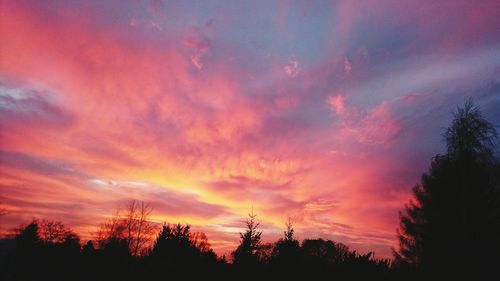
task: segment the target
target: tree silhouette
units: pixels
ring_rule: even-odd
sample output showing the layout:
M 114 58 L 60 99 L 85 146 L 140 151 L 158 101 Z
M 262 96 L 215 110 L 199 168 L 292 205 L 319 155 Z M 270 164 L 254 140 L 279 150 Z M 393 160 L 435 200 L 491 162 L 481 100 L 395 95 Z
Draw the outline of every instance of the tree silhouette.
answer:
M 156 258 L 160 258 L 170 263 L 174 263 L 179 261 L 182 259 L 187 259 L 189 254 L 191 246 L 190 237 L 190 226 L 178 224 L 176 225 L 164 224 L 162 228 L 159 233 L 152 250 L 151 255 Z
M 4 250 L 6 242 L 13 242 L 13 264 L 4 263 L 0 260 L 0 276 L 6 280 L 139 280 L 174 279 L 190 280 L 201 279 L 232 280 L 239 279 L 247 280 L 318 279 L 328 276 L 341 280 L 355 280 L 383 278 L 387 280 L 389 265 L 387 261 L 374 259 L 372 253 L 361 255 L 349 250 L 344 244 L 322 239 L 305 239 L 301 246 L 294 236 L 294 230 L 290 219 L 286 224 L 287 228 L 282 238 L 274 243 L 262 243 L 256 215 L 252 212 L 246 222 L 247 228 L 245 232 L 240 233 L 241 243 L 233 253 L 234 263 L 228 263 L 223 255 L 219 260 L 211 248 L 206 235 L 201 232 L 192 232 L 190 225 L 174 224 L 164 224 L 157 236 L 152 248 L 139 255 L 131 255 L 127 224 L 123 223 L 124 216 L 115 217 L 107 221 L 108 225 L 102 232 L 109 236 L 94 247 L 94 241 L 88 241 L 82 248 L 78 236 L 60 221 L 35 220 L 17 229 L 13 238 L 0 241 L 0 250 Z
M 73 278 L 78 266 L 80 251 L 80 238 L 72 231 L 61 222 L 44 220 L 43 221 L 33 220 L 30 224 L 20 227 L 17 231 L 15 238 L 17 245 L 16 260 L 16 278 L 22 280 L 42 279 L 47 280 L 65 280 Z
M 99 277 L 105 280 L 127 280 L 132 278 L 138 272 L 134 258 L 142 255 L 146 255 L 150 246 L 150 242 L 156 226 L 148 220 L 152 210 L 149 204 L 132 200 L 125 203 L 124 209 L 120 209 L 116 210 L 112 217 L 103 223 L 99 228 L 96 234 L 96 239 L 99 250 L 96 254 L 94 265 L 99 273 Z
M 285 232 L 284 230 L 284 240 L 287 241 L 296 241 L 294 238 L 294 230 L 292 221 L 290 217 L 289 217 L 287 222 L 286 225 L 287 228 Z
M 295 239 L 294 234 L 294 230 L 291 218 L 289 218 L 286 224 L 286 229 L 284 232 L 284 237 L 279 239 L 276 243 L 272 253 L 273 259 L 273 263 L 272 265 L 277 274 L 282 277 L 287 278 L 291 277 L 296 274 L 299 265 L 301 261 L 300 258 L 300 246 L 299 241 Z
M 233 257 L 233 262 L 238 269 L 250 275 L 255 274 L 256 267 L 259 261 L 258 256 L 258 251 L 261 243 L 261 239 L 262 231 L 258 230 L 260 223 L 255 220 L 257 215 L 253 213 L 253 207 L 248 219 L 246 221 L 246 230 L 244 233 L 240 233 L 240 243 L 236 250 L 232 253 Z
M 39 271 L 40 265 L 38 262 L 38 257 L 40 256 L 41 250 L 40 244 L 41 240 L 39 233 L 38 221 L 34 220 L 26 226 L 21 226 L 17 231 L 18 233 L 15 237 L 17 244 L 17 258 L 16 262 L 17 266 L 16 271 L 16 279 L 26 279 L 24 280 L 34 279 L 37 277 L 36 272 Z
M 200 277 L 207 274 L 216 269 L 217 257 L 211 248 L 205 233 L 197 232 L 191 233 L 189 225 L 175 224 L 177 225 L 164 224 L 157 237 L 149 257 L 150 270 L 149 271 L 151 276 L 161 276 L 163 270 L 168 270 L 171 276 L 180 276 L 188 273 L 192 279 L 196 276 Z
M 494 127 L 482 117 L 478 107 L 469 100 L 454 112 L 453 122 L 444 135 L 447 145 L 447 154 L 434 156 L 429 172 L 423 175 L 421 184 L 413 188 L 414 197 L 406 207 L 404 212 L 400 213 L 399 248 L 395 255 L 395 263 L 402 268 L 412 270 L 421 277 L 429 276 L 462 279 L 481 279 L 497 271 L 500 264 L 497 254 L 500 250 L 500 171 L 498 162 L 493 155 L 495 144 L 496 132 Z
M 482 117 L 479 107 L 475 106 L 472 100 L 470 98 L 464 103 L 463 107 L 458 107 L 454 113 L 454 119 L 451 126 L 446 131 L 444 135 L 447 143 L 447 149 L 448 155 L 457 158 L 465 156 L 478 156 L 483 158 L 491 158 L 493 155 L 493 150 L 496 145 L 497 132 L 494 126 Z
M 305 239 L 302 244 L 303 262 L 305 269 L 308 274 L 317 275 L 325 274 L 325 271 L 331 272 L 336 265 L 343 262 L 349 251 L 347 246 L 340 243 L 336 243 L 330 240 L 316 239 Z
M 109 243 L 111 248 L 117 248 L 122 247 L 125 245 L 131 255 L 136 256 L 141 255 L 150 246 L 150 242 L 155 230 L 155 225 L 149 221 L 149 217 L 152 211 L 152 207 L 147 203 L 131 200 L 125 204 L 124 210 L 118 209 L 109 220 L 102 224 L 97 233 L 96 238 L 101 248 L 105 248 Z
M 140 203 L 135 200 L 131 200 L 126 205 L 126 213 L 125 222 L 127 226 L 127 238 L 129 246 L 131 252 L 134 256 L 138 256 L 141 252 L 147 248 L 153 234 L 155 230 L 154 224 L 149 221 L 149 217 L 152 211 L 152 208 L 149 203 L 141 202 Z
M 73 231 L 69 229 L 60 221 L 42 220 L 39 224 L 39 232 L 41 240 L 47 243 L 61 243 L 66 242 L 73 239 L 77 239 L 76 235 Z

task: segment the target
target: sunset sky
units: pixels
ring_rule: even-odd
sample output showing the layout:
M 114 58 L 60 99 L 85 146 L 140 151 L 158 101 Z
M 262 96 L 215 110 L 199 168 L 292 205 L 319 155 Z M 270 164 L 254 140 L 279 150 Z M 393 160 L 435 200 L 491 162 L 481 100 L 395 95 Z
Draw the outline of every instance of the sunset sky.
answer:
M 433 155 L 444 152 L 443 131 L 450 122 L 452 110 L 471 95 L 487 119 L 500 126 L 500 2 L 494 1 L 403 1 L 72 1 L 0 1 L 0 202 L 10 212 L 0 220 L 1 234 L 35 217 L 61 220 L 88 240 L 93 229 L 130 198 L 150 202 L 154 208 L 153 221 L 190 223 L 195 231 L 204 231 L 217 253 L 226 255 L 237 245 L 246 215 L 253 209 L 261 223 L 264 241 L 273 241 L 281 236 L 288 216 L 292 218 L 298 239 L 320 237 L 342 242 L 363 253 L 374 249 L 377 257 L 390 257 L 395 242 L 399 211 L 410 198 L 410 190 L 425 172 Z

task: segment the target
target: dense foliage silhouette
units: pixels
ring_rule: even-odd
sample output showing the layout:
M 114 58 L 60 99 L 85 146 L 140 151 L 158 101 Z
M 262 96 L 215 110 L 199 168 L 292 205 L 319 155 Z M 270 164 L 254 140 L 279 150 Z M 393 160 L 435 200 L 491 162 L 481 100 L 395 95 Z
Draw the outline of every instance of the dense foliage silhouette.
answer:
M 230 261 L 214 253 L 205 234 L 193 231 L 189 225 L 164 223 L 160 226 L 149 219 L 152 209 L 148 204 L 135 201 L 129 202 L 98 227 L 93 240 L 82 243 L 78 235 L 59 221 L 35 220 L 14 230 L 12 234 L 0 240 L 0 280 L 192 280 L 196 279 L 235 280 L 447 280 L 498 280 L 500 266 L 500 162 L 494 157 L 496 129 L 482 117 L 479 109 L 468 100 L 464 106 L 457 109 L 452 123 L 445 133 L 447 153 L 433 157 L 429 172 L 423 175 L 421 184 L 413 188 L 413 198 L 400 215 L 399 248 L 394 250 L 394 261 L 375 258 L 373 252 L 361 254 L 338 242 L 321 239 L 304 239 L 301 243 L 296 239 L 292 221 L 288 219 L 283 237 L 273 243 L 263 243 L 260 224 L 252 210 L 244 225 L 246 229 L 240 235 L 240 243 L 232 253 Z
M 485 120 L 476 106 L 469 100 L 455 111 L 452 124 L 444 134 L 447 146 L 447 154 L 434 156 L 428 173 L 423 175 L 421 184 L 413 188 L 414 198 L 400 215 L 401 221 L 399 232 L 400 249 L 395 253 L 395 264 L 401 270 L 412 272 L 419 279 L 434 277 L 450 280 L 495 280 L 499 277 L 500 259 L 498 255 L 500 247 L 500 164 L 493 154 L 495 147 L 496 131 L 492 124 Z
M 232 254 L 233 258 L 233 263 L 237 270 L 243 272 L 244 276 L 249 278 L 254 277 L 257 271 L 257 267 L 259 266 L 259 250 L 263 249 L 261 246 L 261 239 L 262 231 L 258 230 L 260 223 L 256 221 L 256 216 L 252 210 L 246 222 L 246 230 L 244 233 L 240 233 L 240 244 Z
M 258 230 L 259 223 L 255 219 L 256 215 L 252 212 L 246 222 L 247 230 L 240 234 L 240 244 L 233 253 L 232 263 L 228 262 L 225 257 L 218 258 L 212 249 L 205 234 L 191 231 L 190 225 L 174 224 L 163 224 L 150 247 L 139 255 L 134 255 L 126 234 L 102 236 L 102 230 L 96 234 L 98 242 L 90 240 L 81 246 L 79 237 L 60 222 L 35 220 L 16 229 L 13 235 L 1 242 L 10 242 L 16 246 L 9 248 L 2 244 L 3 249 L 9 249 L 10 253 L 0 261 L 2 280 L 135 280 L 176 279 L 191 280 L 205 278 L 223 280 L 264 280 L 308 278 L 319 278 L 326 275 L 358 277 L 367 276 L 374 278 L 388 276 L 390 266 L 389 261 L 374 259 L 371 253 L 360 255 L 343 244 L 321 239 L 306 239 L 301 244 L 294 237 L 294 229 L 289 221 L 283 238 L 274 243 L 261 243 L 262 231 Z

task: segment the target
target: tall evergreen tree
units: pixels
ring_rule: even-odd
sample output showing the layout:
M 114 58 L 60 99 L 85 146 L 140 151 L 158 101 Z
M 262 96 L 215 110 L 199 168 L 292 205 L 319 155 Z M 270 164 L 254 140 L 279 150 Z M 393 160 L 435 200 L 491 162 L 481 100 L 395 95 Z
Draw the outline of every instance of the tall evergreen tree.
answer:
M 413 188 L 414 197 L 400 216 L 399 241 L 400 246 L 395 255 L 396 264 L 412 269 L 424 276 L 429 276 L 476 280 L 497 272 L 500 267 L 500 260 L 497 255 L 500 251 L 500 171 L 498 161 L 494 156 L 496 130 L 481 114 L 478 108 L 469 100 L 454 112 L 453 122 L 444 134 L 447 145 L 447 154 L 433 157 L 429 172 L 423 175 L 421 184 Z
M 258 262 L 258 251 L 261 243 L 261 239 L 262 231 L 258 230 L 260 223 L 256 221 L 256 214 L 254 214 L 252 208 L 252 211 L 249 215 L 249 217 L 246 222 L 246 230 L 244 233 L 240 233 L 240 244 L 237 248 L 233 253 L 233 261 L 236 266 L 245 271 L 250 271 L 254 270 Z
M 298 270 L 300 266 L 301 259 L 300 252 L 300 245 L 299 241 L 295 239 L 294 230 L 291 219 L 289 218 L 286 224 L 286 229 L 284 232 L 284 236 L 277 241 L 273 250 L 272 257 L 272 268 L 277 272 L 272 272 L 278 277 L 288 279 L 297 276 Z
M 286 225 L 286 229 L 284 232 L 284 236 L 277 241 L 273 253 L 274 258 L 277 262 L 286 264 L 289 266 L 294 263 L 299 261 L 299 256 L 300 246 L 299 241 L 295 239 L 294 234 L 294 229 L 290 217 Z

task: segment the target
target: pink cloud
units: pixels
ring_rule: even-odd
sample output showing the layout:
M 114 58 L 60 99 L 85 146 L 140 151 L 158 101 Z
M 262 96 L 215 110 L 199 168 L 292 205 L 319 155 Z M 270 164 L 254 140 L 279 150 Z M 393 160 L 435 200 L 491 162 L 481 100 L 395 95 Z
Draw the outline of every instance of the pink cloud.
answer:
M 392 115 L 391 110 L 390 103 L 385 101 L 374 107 L 368 110 L 362 110 L 357 107 L 345 107 L 346 96 L 340 95 L 328 96 L 327 102 L 331 110 L 337 115 L 342 117 L 341 122 L 335 125 L 339 132 L 339 137 L 350 141 L 354 138 L 357 142 L 377 145 L 389 145 L 401 130 L 400 122 Z
M 190 55 L 190 59 L 194 66 L 200 71 L 203 67 L 202 58 L 209 49 L 211 45 L 210 41 L 200 33 L 199 29 L 194 29 L 193 35 L 188 37 L 184 40 L 184 44 L 194 50 L 194 54 Z
M 342 95 L 338 94 L 339 95 L 332 96 L 328 96 L 328 97 L 327 101 L 331 109 L 334 110 L 336 114 L 341 115 L 342 115 L 346 113 L 345 104 L 344 106 L 346 97 Z
M 352 65 L 348 58 L 346 56 L 344 59 L 344 71 L 346 75 L 350 75 L 350 74 L 352 70 Z
M 288 62 L 283 68 L 285 72 L 289 77 L 293 78 L 299 74 L 301 70 L 300 66 L 299 65 L 299 61 L 294 58 L 290 58 Z
M 360 128 L 360 133 L 358 136 L 358 140 L 371 142 L 383 144 L 387 144 L 391 142 L 395 136 L 400 132 L 400 126 L 398 120 L 394 118 L 391 113 L 390 108 L 387 102 L 382 102 L 381 104 L 371 110 L 365 118 L 361 121 Z

